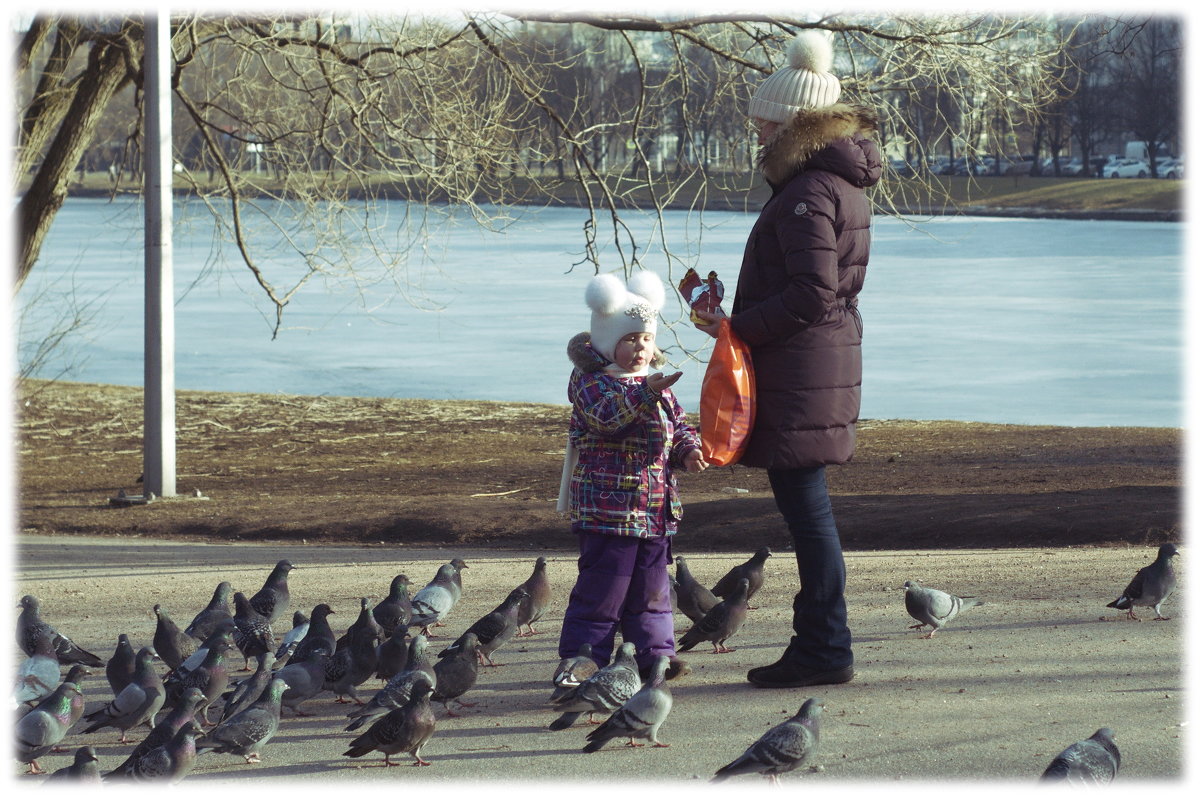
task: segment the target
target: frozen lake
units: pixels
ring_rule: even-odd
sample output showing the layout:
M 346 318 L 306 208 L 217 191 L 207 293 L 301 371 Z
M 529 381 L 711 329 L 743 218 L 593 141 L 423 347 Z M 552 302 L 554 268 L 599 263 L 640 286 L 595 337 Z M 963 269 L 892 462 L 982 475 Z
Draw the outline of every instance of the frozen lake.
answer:
M 1184 225 L 1171 223 L 952 218 L 912 226 L 880 217 L 860 308 L 865 323 L 863 417 L 968 420 L 1023 424 L 1183 426 Z M 273 311 L 244 267 L 226 253 L 226 263 L 212 263 L 212 228 L 201 212 L 180 209 L 176 237 L 176 377 L 178 389 L 566 403 L 566 340 L 589 324 L 582 291 L 592 271 L 578 266 L 584 212 L 567 208 L 526 210 L 502 233 L 482 231 L 467 217 L 434 232 L 427 246 L 410 253 L 401 279 L 409 299 L 391 282 L 308 284 L 284 312 L 284 329 L 272 340 Z M 70 362 L 66 380 L 133 385 L 142 384 L 142 292 L 141 211 L 138 202 L 69 199 L 60 214 L 18 302 L 39 294 L 18 339 L 21 360 L 62 310 L 63 295 L 96 300 L 89 325 L 73 335 L 42 374 L 51 377 Z M 688 264 L 719 271 L 731 296 L 752 214 L 705 213 L 702 226 L 693 216 L 670 212 L 671 251 L 685 260 L 668 270 L 661 250 L 644 254 L 645 266 L 677 281 Z M 660 342 L 686 375 L 675 389 L 688 410 L 696 407 L 707 338 L 684 322 L 660 332 Z M 701 360 L 689 359 L 682 348 L 695 349 Z M 681 317 L 669 303 L 667 320 Z

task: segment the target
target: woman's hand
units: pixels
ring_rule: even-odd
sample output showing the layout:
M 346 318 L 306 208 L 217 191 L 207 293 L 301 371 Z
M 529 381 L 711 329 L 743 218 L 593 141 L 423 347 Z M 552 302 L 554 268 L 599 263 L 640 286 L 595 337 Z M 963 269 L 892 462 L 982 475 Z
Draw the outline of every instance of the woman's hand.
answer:
M 693 322 L 696 328 L 714 338 L 718 337 L 719 324 L 718 323 L 721 319 L 727 317 L 722 314 L 699 310 L 692 310 L 692 315 L 705 323 Z
M 670 375 L 665 375 L 661 373 L 653 373 L 647 376 L 645 381 L 648 387 L 658 393 L 661 393 L 680 379 L 683 375 L 681 371 L 678 371 Z
M 706 469 L 710 466 L 703 458 L 700 449 L 693 449 L 686 454 L 683 459 L 685 465 L 688 472 L 696 473 Z

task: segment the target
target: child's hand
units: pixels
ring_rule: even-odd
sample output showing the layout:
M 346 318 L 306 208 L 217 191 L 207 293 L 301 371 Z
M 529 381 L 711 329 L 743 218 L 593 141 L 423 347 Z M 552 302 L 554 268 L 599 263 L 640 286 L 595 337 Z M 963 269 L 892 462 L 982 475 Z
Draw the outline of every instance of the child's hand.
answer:
M 699 449 L 692 449 L 683 459 L 685 465 L 688 472 L 696 473 L 705 470 L 709 465 L 703 458 Z
M 660 373 L 653 373 L 646 377 L 646 385 L 659 394 L 664 390 L 672 385 L 682 377 L 682 372 L 678 371 L 668 376 Z

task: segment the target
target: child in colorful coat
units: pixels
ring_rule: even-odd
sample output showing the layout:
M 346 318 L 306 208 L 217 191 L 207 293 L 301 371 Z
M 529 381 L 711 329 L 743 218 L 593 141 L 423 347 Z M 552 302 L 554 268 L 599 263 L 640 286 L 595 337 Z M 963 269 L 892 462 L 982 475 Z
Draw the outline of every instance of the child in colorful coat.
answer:
M 658 654 L 672 657 L 668 678 L 684 673 L 687 665 L 674 657 L 674 626 L 670 597 L 671 539 L 682 513 L 673 470 L 679 466 L 696 473 L 706 468 L 696 430 L 689 424 L 670 388 L 682 375 L 650 372 L 664 362 L 655 345 L 657 317 L 665 299 L 663 283 L 653 274 L 639 271 L 624 285 L 615 275 L 598 275 L 589 284 L 585 297 L 592 312 L 591 330 L 573 338 L 567 350 L 575 366 L 567 391 L 573 407 L 570 424 L 568 455 L 560 498 L 560 510 L 567 511 L 580 544 L 579 572 L 564 618 L 559 645 L 560 657 L 575 656 L 583 643 L 590 643 L 593 657 L 601 667 L 609 662 L 617 631 L 636 647 L 639 667 L 645 671 Z

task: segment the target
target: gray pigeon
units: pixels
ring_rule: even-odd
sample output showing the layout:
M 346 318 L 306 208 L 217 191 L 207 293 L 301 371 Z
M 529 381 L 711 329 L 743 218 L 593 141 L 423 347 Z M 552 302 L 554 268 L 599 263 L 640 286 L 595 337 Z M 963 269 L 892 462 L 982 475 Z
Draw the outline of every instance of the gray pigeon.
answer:
M 207 606 L 199 612 L 185 629 L 184 633 L 199 640 L 207 640 L 220 624 L 233 618 L 229 603 L 233 590 L 232 585 L 228 582 L 220 582 L 216 588 Z
M 455 594 L 455 602 L 461 599 L 463 588 L 461 574 L 462 570 L 469 568 L 462 558 L 454 558 L 449 563 L 454 569 L 454 573 L 451 580 Z
M 70 694 L 69 725 L 73 727 L 83 716 L 87 702 L 82 690 L 82 683 L 85 677 L 92 673 L 81 665 L 73 665 L 62 683 L 69 683 L 74 685 L 77 691 Z
M 160 604 L 155 604 L 156 626 L 152 641 L 154 649 L 164 663 L 172 670 L 176 669 L 185 660 L 197 650 L 198 644 L 195 639 L 182 632 Z
M 195 712 L 205 702 L 205 695 L 197 688 L 191 687 L 184 692 L 176 704 L 162 721 L 157 722 L 155 726 L 141 743 L 137 745 L 123 763 L 104 777 L 115 778 L 131 777 L 141 758 L 145 757 L 148 753 L 169 743 L 178 731 L 186 725 L 196 727 Z
M 392 709 L 377 720 L 362 734 L 351 742 L 350 747 L 343 755 L 351 757 L 361 757 L 375 750 L 385 754 L 384 766 L 399 766 L 390 762 L 390 755 L 406 752 L 411 754 L 415 760 L 413 766 L 427 766 L 431 763 L 421 758 L 421 750 L 435 731 L 435 719 L 430 703 L 432 687 L 428 682 L 420 681 L 414 685 L 411 696 L 403 706 Z
M 443 625 L 444 619 L 456 604 L 461 594 L 461 587 L 455 583 L 460 571 L 452 562 L 441 566 L 433 579 L 413 596 L 411 603 L 412 609 L 410 625 L 420 628 L 425 635 L 430 636 L 429 627 Z
M 554 690 L 550 698 L 551 702 L 558 700 L 585 681 L 597 672 L 599 668 L 592 656 L 592 645 L 588 643 L 582 643 L 576 656 L 562 658 L 552 678 Z
M 453 699 L 462 706 L 473 706 L 461 700 L 461 696 L 475 686 L 478 677 L 479 657 L 478 651 L 479 641 L 474 633 L 468 632 L 453 649 L 448 649 L 439 655 L 439 661 L 434 665 L 435 677 L 435 689 L 431 698 L 442 703 L 449 716 L 458 716 L 450 709 L 449 702 Z
M 642 684 L 635 658 L 635 646 L 626 641 L 619 648 L 613 662 L 601 669 L 581 684 L 560 697 L 551 699 L 551 706 L 563 713 L 548 726 L 552 730 L 560 730 L 570 727 L 584 711 L 591 715 L 595 713 L 609 713 L 618 708 L 641 688 Z
M 408 593 L 408 587 L 412 585 L 410 579 L 403 572 L 394 577 L 391 582 L 388 596 L 372 609 L 375 620 L 384 631 L 387 636 L 392 636 L 399 627 L 407 628 L 412 612 L 411 599 Z
M 335 645 L 335 652 L 351 644 L 356 638 L 365 636 L 375 643 L 385 638 L 385 632 L 374 617 L 370 599 L 363 596 L 360 600 L 360 612 L 358 616 L 342 636 L 337 639 Z
M 17 605 L 22 610 L 18 617 L 16 632 L 18 646 L 27 655 L 32 655 L 37 648 L 37 639 L 42 636 L 47 636 L 52 640 L 60 664 L 78 664 L 90 667 L 102 667 L 106 663 L 94 654 L 81 648 L 40 617 L 40 602 L 33 595 L 24 595 Z
M 337 703 L 346 703 L 348 698 L 359 704 L 363 703 L 355 689 L 368 680 L 375 673 L 378 664 L 377 637 L 373 631 L 364 628 L 354 632 L 347 632 L 347 643 L 338 649 L 329 660 L 325 673 L 324 689 L 333 692 Z M 372 617 L 371 624 L 378 628 Z
M 937 630 L 941 629 L 962 612 L 973 607 L 984 605 L 983 601 L 971 596 L 961 597 L 935 589 L 923 587 L 918 581 L 910 580 L 905 582 L 905 607 L 910 616 L 919 622 L 909 628 L 921 628 L 927 625 L 932 628 L 924 638 L 932 638 Z
M 128 731 L 144 723 L 153 727 L 155 716 L 165 703 L 166 693 L 162 679 L 154 668 L 154 661 L 159 658 L 153 649 L 144 647 L 138 650 L 134 675 L 129 684 L 108 703 L 84 717 L 90 723 L 82 733 L 92 733 L 103 728 L 112 727 L 120 729 L 119 743 L 124 744 L 128 742 L 126 736 Z
M 213 630 L 200 644 L 196 651 L 189 656 L 176 668 L 167 675 L 168 681 L 179 673 L 184 673 L 192 671 L 202 664 L 208 653 L 211 646 L 219 641 L 222 643 L 227 642 L 233 646 L 233 634 L 236 629 L 233 620 L 230 618 L 218 624 Z
M 412 640 L 407 637 L 407 626 L 398 626 L 392 634 L 376 648 L 377 662 L 376 677 L 385 681 L 406 668 L 409 649 Z
M 741 578 L 737 588 L 729 596 L 714 606 L 680 638 L 676 647 L 680 653 L 691 649 L 700 642 L 707 641 L 713 644 L 713 654 L 719 654 L 737 650 L 724 645 L 725 641 L 737 632 L 745 622 L 748 606 L 749 579 Z
M 699 622 L 707 612 L 721 600 L 691 574 L 683 556 L 676 556 L 676 574 L 675 572 L 677 604 L 679 610 L 693 622 Z
M 281 705 L 290 709 L 298 716 L 310 716 L 299 708 L 301 704 L 323 691 L 325 687 L 325 675 L 330 655 L 324 648 L 320 648 L 301 661 L 292 660 L 282 668 L 276 671 L 276 675 L 287 683 L 289 688 L 284 694 Z
M 347 716 L 351 721 L 344 730 L 355 730 L 374 718 L 406 703 L 410 697 L 415 684 L 419 682 L 427 682 L 431 687 L 435 686 L 435 671 L 427 655 L 428 639 L 422 635 L 416 635 L 410 645 L 408 659 L 405 669 L 393 676 L 366 704 L 349 712 Z
M 234 596 L 235 613 L 234 620 L 233 641 L 244 657 L 243 670 L 249 670 L 249 659 L 275 649 L 275 640 L 268 617 L 257 610 L 243 593 L 237 591 Z
M 101 777 L 95 747 L 89 746 L 81 746 L 76 750 L 72 764 L 50 774 L 48 782 L 70 781 L 90 783 L 101 783 Z
M 779 776 L 797 769 L 813 756 L 817 749 L 819 740 L 819 726 L 824 703 L 820 698 L 810 698 L 804 702 L 797 714 L 781 724 L 774 726 L 748 747 L 742 755 L 716 772 L 711 782 L 720 782 L 732 776 L 757 773 L 764 775 L 773 783 L 778 783 Z
M 108 682 L 114 696 L 120 693 L 133 679 L 137 663 L 137 653 L 134 649 L 127 634 L 121 633 L 118 637 L 117 644 L 113 654 L 105 665 L 105 671 Z
M 208 750 L 243 756 L 247 764 L 261 763 L 260 753 L 264 746 L 276 735 L 279 726 L 282 696 L 289 687 L 284 679 L 277 675 L 271 681 L 260 697 L 252 704 L 223 722 L 195 743 L 198 754 Z
M 668 656 L 660 655 L 654 659 L 652 674 L 648 682 L 586 737 L 588 744 L 583 748 L 583 752 L 590 753 L 600 750 L 608 741 L 618 738 L 629 738 L 627 745 L 633 747 L 640 746 L 633 739 L 645 738 L 655 747 L 667 747 L 671 745 L 658 741 L 657 732 L 671 711 L 673 698 L 666 685 L 666 672 L 671 660 Z
M 267 577 L 262 588 L 249 599 L 250 604 L 256 612 L 266 617 L 268 625 L 272 625 L 285 616 L 290 606 L 290 594 L 288 584 L 288 574 L 295 568 L 287 559 L 279 561 Z
M 528 579 L 518 586 L 529 595 L 521 604 L 517 620 L 518 626 L 518 637 L 533 636 L 541 632 L 536 631 L 533 624 L 542 618 L 551 600 L 551 585 L 546 571 L 547 561 L 545 557 L 538 557 L 535 563 L 533 572 Z M 527 631 L 519 630 L 523 626 Z
M 1129 619 L 1138 620 L 1133 611 L 1135 606 L 1151 606 L 1155 614 L 1155 620 L 1169 620 L 1160 613 L 1161 604 L 1172 594 L 1176 584 L 1176 575 L 1170 560 L 1179 553 L 1176 547 L 1173 543 L 1165 543 L 1159 547 L 1156 559 L 1151 564 L 1139 569 L 1120 597 L 1106 607 L 1125 610 Z
M 277 667 L 281 667 L 287 662 L 299 643 L 307 633 L 309 626 L 309 618 L 300 611 L 293 612 L 292 628 L 284 634 L 283 638 L 274 655 Z
M 257 658 L 258 663 L 255 672 L 233 684 L 230 689 L 225 695 L 225 699 L 219 724 L 246 708 L 258 700 L 275 674 L 273 670 L 275 659 L 272 653 L 267 652 L 260 654 Z
M 216 698 L 222 695 L 228 686 L 229 676 L 226 654 L 233 646 L 232 636 L 229 630 L 223 629 L 216 632 L 205 644 L 205 659 L 193 669 L 180 668 L 172 672 L 164 681 L 167 692 L 166 707 L 173 707 L 189 687 L 196 687 L 204 693 L 205 701 L 200 713 L 201 725 L 207 726 L 215 724 L 208 719 L 208 712 Z
M 740 579 L 745 578 L 749 583 L 749 589 L 747 595 L 747 600 L 760 590 L 765 580 L 765 562 L 772 554 L 769 547 L 763 546 L 749 560 L 733 567 L 715 584 L 711 591 L 716 597 L 727 598 L 737 589 Z
M 1120 766 L 1120 753 L 1113 740 L 1112 731 L 1106 727 L 1098 730 L 1089 738 L 1070 745 L 1051 762 L 1040 778 L 1043 781 L 1058 781 L 1078 786 L 1090 786 L 1110 783 L 1115 778 Z
M 330 656 L 335 652 L 337 639 L 329 623 L 328 616 L 336 613 L 328 604 L 322 603 L 315 606 L 310 615 L 308 629 L 288 659 L 289 665 L 302 662 L 310 658 L 319 651 L 323 651 Z
M 32 704 L 46 697 L 58 686 L 61 675 L 60 665 L 51 639 L 47 636 L 42 636 L 37 639 L 35 651 L 19 665 L 13 694 L 14 705 Z
M 151 749 L 130 766 L 126 776 L 138 781 L 165 781 L 169 783 L 176 783 L 188 774 L 194 766 L 196 755 L 196 732 L 192 724 L 186 724 L 165 744 Z
M 74 723 L 71 702 L 73 697 L 82 695 L 80 688 L 70 680 L 66 680 L 36 706 L 17 721 L 14 737 L 17 760 L 29 765 L 29 774 L 40 774 L 44 772 L 39 765 L 37 759 L 54 748 L 67 734 Z
M 438 657 L 445 657 L 458 649 L 468 634 L 473 635 L 477 642 L 477 653 L 481 662 L 489 666 L 499 666 L 491 658 L 491 654 L 515 635 L 519 627 L 518 616 L 522 605 L 529 596 L 522 587 L 518 587 L 508 594 L 504 601 L 491 612 L 478 620 L 457 640 L 440 653 Z

